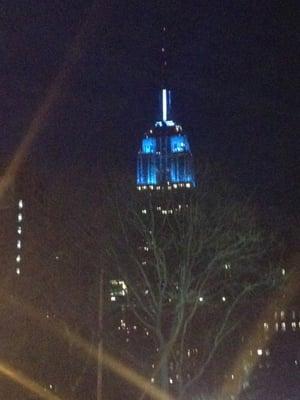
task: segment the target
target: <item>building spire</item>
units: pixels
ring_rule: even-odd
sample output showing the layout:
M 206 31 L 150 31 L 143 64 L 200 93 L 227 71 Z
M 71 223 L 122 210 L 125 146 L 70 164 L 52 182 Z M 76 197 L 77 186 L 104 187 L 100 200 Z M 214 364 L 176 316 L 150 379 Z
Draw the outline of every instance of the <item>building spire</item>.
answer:
M 169 120 L 171 116 L 171 91 L 169 90 L 168 83 L 168 77 L 167 73 L 168 63 L 167 57 L 166 38 L 167 30 L 166 26 L 162 26 L 162 36 L 161 59 L 161 64 L 162 62 L 161 69 L 161 97 L 162 117 L 162 121 L 165 121 L 164 122 Z
M 162 37 L 161 56 L 161 82 L 162 88 L 167 88 L 167 68 L 168 66 L 167 55 L 166 38 L 167 30 L 166 26 L 163 26 L 162 29 Z

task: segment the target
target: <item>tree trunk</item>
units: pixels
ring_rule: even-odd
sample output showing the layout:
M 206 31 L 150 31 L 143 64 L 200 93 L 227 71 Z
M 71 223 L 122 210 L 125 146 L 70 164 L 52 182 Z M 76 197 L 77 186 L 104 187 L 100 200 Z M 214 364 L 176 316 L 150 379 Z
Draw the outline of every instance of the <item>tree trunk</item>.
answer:
M 165 345 L 166 347 L 164 340 L 160 339 L 160 344 L 161 356 L 159 360 L 160 364 L 160 385 L 163 390 L 167 393 L 169 392 L 169 358 L 165 351 Z

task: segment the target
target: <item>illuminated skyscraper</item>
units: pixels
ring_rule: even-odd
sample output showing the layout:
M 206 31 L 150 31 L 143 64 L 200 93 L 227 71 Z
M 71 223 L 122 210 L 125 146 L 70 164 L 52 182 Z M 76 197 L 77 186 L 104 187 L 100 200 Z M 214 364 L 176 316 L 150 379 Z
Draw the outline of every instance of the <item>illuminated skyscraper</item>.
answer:
M 144 134 L 138 155 L 137 164 L 137 186 L 138 190 L 168 190 L 180 188 L 191 188 L 195 186 L 195 181 L 192 156 L 188 139 L 181 126 L 174 122 L 171 116 L 171 91 L 164 88 L 161 94 L 162 113 L 161 120 L 156 122 L 152 128 Z

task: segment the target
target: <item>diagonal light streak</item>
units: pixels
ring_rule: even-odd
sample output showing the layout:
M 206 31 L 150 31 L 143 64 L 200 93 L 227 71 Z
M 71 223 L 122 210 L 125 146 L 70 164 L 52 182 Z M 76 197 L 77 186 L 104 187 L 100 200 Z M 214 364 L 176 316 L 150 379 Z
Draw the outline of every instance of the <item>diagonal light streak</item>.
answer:
M 250 356 L 249 349 L 253 349 L 264 348 L 267 344 L 271 342 L 273 337 L 276 333 L 275 329 L 267 336 L 261 334 L 261 331 L 264 321 L 272 321 L 274 314 L 275 305 L 278 304 L 278 300 L 280 297 L 280 306 L 282 310 L 286 310 L 291 302 L 299 295 L 300 283 L 300 271 L 295 268 L 297 261 L 297 254 L 295 258 L 288 261 L 294 268 L 286 282 L 284 290 L 286 295 L 282 297 L 282 287 L 278 289 L 266 308 L 262 312 L 258 320 L 250 334 L 242 350 L 238 355 L 234 362 L 230 373 L 235 377 L 234 380 L 225 382 L 222 389 L 222 395 L 225 396 L 229 394 L 234 398 L 238 398 L 242 390 L 242 385 L 246 378 L 250 377 L 260 357 L 254 350 L 252 356 Z M 245 361 L 250 367 L 246 374 L 241 367 Z
M 98 23 L 97 16 L 99 16 L 100 6 L 100 1 L 96 0 L 91 7 L 86 19 L 66 54 L 65 59 L 57 75 L 51 84 L 46 94 L 44 99 L 36 111 L 24 137 L 17 149 L 11 161 L 7 167 L 3 175 L 0 179 L 0 199 L 12 185 L 18 172 L 29 153 L 30 149 L 36 138 L 41 132 L 47 121 L 51 111 L 62 95 L 69 77 L 73 68 L 79 61 L 83 53 L 83 47 L 91 33 L 94 30 Z
M 45 388 L 31 379 L 20 371 L 15 369 L 4 362 L 0 360 L 0 373 L 12 381 L 18 384 L 26 389 L 32 393 L 39 396 L 39 398 L 46 400 L 63 400 L 63 399 L 55 395 Z
M 153 384 L 146 378 L 111 355 L 104 351 L 99 354 L 97 347 L 90 343 L 86 340 L 73 332 L 63 324 L 64 328 L 57 322 L 45 320 L 39 312 L 27 304 L 2 292 L 0 296 L 17 310 L 29 316 L 31 320 L 32 320 L 48 332 L 51 331 L 53 335 L 64 340 L 67 343 L 77 347 L 78 350 L 92 361 L 102 363 L 104 367 L 130 384 L 143 392 L 153 400 L 174 400 L 174 398 Z

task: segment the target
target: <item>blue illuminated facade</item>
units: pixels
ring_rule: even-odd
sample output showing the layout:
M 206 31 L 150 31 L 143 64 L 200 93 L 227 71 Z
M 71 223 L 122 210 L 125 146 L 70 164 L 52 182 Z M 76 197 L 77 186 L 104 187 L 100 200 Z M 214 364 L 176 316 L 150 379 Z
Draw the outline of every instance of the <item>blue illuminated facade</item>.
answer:
M 187 135 L 183 133 L 182 127 L 176 124 L 173 120 L 169 120 L 171 99 L 170 92 L 163 88 L 162 95 L 162 120 L 155 123 L 154 127 L 144 134 L 141 144 L 137 161 L 137 185 L 138 189 L 152 189 L 176 188 L 180 187 L 191 188 L 195 186 L 195 181 L 192 155 Z

